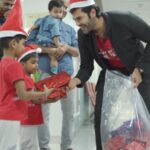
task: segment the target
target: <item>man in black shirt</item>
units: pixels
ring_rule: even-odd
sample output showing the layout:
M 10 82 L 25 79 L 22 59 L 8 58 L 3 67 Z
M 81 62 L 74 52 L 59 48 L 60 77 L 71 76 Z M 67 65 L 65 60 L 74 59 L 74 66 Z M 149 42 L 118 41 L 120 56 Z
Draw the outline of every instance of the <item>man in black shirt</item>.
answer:
M 72 89 L 76 87 L 82 87 L 84 84 L 90 77 L 94 68 L 94 59 L 101 68 L 102 68 L 96 88 L 97 93 L 96 95 L 95 118 L 95 126 L 96 140 L 97 150 L 102 150 L 100 132 L 100 122 L 103 93 L 105 74 L 106 69 L 111 70 L 117 70 L 122 73 L 128 76 L 131 75 L 134 86 L 137 87 L 144 100 L 147 107 L 150 113 L 150 49 L 150 29 L 149 25 L 145 23 L 142 19 L 133 14 L 129 12 L 112 12 L 102 13 L 99 7 L 95 5 L 94 0 L 71 0 L 70 11 L 76 23 L 80 28 L 78 32 L 78 38 L 79 48 L 81 59 L 81 64 L 78 72 L 76 76 L 71 80 L 69 84 L 69 88 Z M 147 46 L 143 46 L 141 41 L 145 42 Z

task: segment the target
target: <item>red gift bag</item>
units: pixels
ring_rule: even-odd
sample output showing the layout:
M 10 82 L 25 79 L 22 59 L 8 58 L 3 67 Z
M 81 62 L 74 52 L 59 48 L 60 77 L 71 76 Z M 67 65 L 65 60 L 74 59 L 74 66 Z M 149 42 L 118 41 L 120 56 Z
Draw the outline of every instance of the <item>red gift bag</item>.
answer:
M 48 97 L 46 102 L 53 100 L 53 99 L 66 97 L 66 93 L 67 94 L 65 90 L 64 91 L 65 86 L 66 88 L 71 78 L 70 75 L 69 75 L 65 72 L 61 72 L 55 75 L 53 75 L 42 80 L 41 80 L 35 84 L 36 89 L 39 91 L 43 91 L 44 90 L 43 86 L 45 85 L 49 88 L 55 88 L 55 89 Z

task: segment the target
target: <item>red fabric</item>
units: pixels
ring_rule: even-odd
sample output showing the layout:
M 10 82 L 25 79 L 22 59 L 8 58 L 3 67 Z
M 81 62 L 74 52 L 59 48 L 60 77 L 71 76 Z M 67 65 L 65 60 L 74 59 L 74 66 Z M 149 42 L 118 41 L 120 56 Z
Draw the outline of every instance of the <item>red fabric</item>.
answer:
M 146 148 L 146 146 L 144 144 L 136 142 L 137 141 L 133 141 L 133 142 L 127 145 L 124 150 L 145 150 Z
M 49 88 L 55 88 L 54 92 L 49 95 L 47 101 L 52 100 L 56 98 L 61 98 L 66 97 L 66 93 L 67 94 L 65 90 L 64 92 L 62 88 L 68 87 L 67 86 L 70 80 L 70 76 L 65 72 L 61 72 L 56 75 L 54 75 L 38 82 L 36 84 L 36 89 L 40 91 L 43 91 L 44 90 L 43 85 L 45 85 Z
M 97 41 L 99 48 L 100 53 L 103 57 L 109 61 L 110 65 L 115 66 L 113 67 L 121 68 L 125 67 L 123 63 L 122 63 L 120 59 L 117 55 L 115 51 L 112 46 L 112 44 L 109 38 L 106 38 L 104 41 L 103 39 L 99 37 Z
M 27 101 L 28 110 L 27 114 L 27 118 L 26 119 L 21 121 L 21 124 L 24 125 L 38 125 L 43 123 L 44 122 L 43 119 L 41 104 L 35 104 L 31 101 Z M 34 90 L 35 86 L 34 87 L 34 82 L 32 78 L 26 75 L 25 78 L 25 82 L 27 90 Z
M 124 147 L 125 145 L 126 138 L 127 137 L 123 136 L 119 135 L 121 136 L 116 136 L 112 138 L 110 138 L 105 146 L 106 150 L 118 150 Z
M 9 58 L 5 58 L 0 61 L 0 99 L 0 119 L 7 120 L 21 120 L 26 118 L 27 110 L 27 106 L 25 101 L 19 100 L 18 96 L 16 94 L 14 83 L 19 80 L 24 80 L 24 75 L 22 67 L 19 63 L 11 58 L 7 57 Z
M 118 149 L 127 150 L 144 150 L 150 148 L 149 141 L 147 141 L 147 142 L 142 139 L 142 141 L 134 139 L 128 139 L 126 136 L 120 135 L 113 137 L 109 139 L 108 140 L 106 144 L 105 145 L 105 149 L 108 150 L 120 150 Z

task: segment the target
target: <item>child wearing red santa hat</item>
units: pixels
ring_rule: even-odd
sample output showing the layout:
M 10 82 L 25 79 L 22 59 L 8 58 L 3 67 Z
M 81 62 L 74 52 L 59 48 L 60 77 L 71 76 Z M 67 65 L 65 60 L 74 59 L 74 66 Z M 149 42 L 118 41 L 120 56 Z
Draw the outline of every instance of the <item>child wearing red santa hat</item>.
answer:
M 41 104 L 36 104 L 31 101 L 28 101 L 27 108 L 27 118 L 22 120 L 21 123 L 21 133 L 19 141 L 19 149 L 31 150 L 38 150 L 39 145 L 38 142 L 38 134 L 37 129 L 38 131 L 38 125 L 42 124 L 43 122 L 43 118 L 42 113 Z M 36 47 L 35 45 L 27 45 L 26 44 L 24 53 L 19 57 L 18 61 L 22 64 L 25 75 L 25 79 L 26 87 L 28 91 L 34 91 L 35 89 L 34 82 L 30 75 L 34 74 L 38 69 L 38 57 L 37 53 L 41 53 L 41 49 Z
M 27 106 L 26 102 L 28 101 L 22 101 L 25 100 L 31 100 L 37 101 L 41 99 L 45 100 L 47 97 L 52 91 L 52 89 L 47 89 L 45 86 L 45 91 L 41 92 L 28 91 L 26 90 L 25 79 L 25 75 L 23 71 L 23 69 L 21 65 L 15 58 L 20 56 L 24 50 L 24 44 L 26 36 L 25 32 L 22 28 L 22 22 L 21 11 L 20 0 L 16 0 L 15 4 L 5 23 L 0 27 L 0 46 L 3 51 L 3 57 L 0 62 L 0 92 L 1 90 L 0 99 L 0 150 L 6 150 L 10 149 L 12 150 L 16 150 L 16 147 L 20 133 L 20 120 L 26 119 L 27 115 Z

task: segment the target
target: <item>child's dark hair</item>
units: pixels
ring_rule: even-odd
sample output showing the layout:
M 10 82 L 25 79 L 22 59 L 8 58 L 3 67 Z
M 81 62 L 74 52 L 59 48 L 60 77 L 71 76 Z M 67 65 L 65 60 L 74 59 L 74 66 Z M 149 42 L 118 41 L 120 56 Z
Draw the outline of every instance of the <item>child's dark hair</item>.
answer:
M 90 18 L 90 13 L 92 9 L 95 9 L 96 13 L 96 17 L 100 17 L 101 16 L 101 12 L 100 7 L 99 7 L 96 5 L 92 5 L 90 6 L 89 6 L 81 8 L 81 10 L 86 13 L 87 13 L 87 14 Z M 73 14 L 75 10 L 80 9 L 78 8 L 74 8 L 70 10 L 70 13 Z
M 64 2 L 61 0 L 51 0 L 48 5 L 48 10 L 50 11 L 55 7 L 59 8 L 64 6 Z
M 13 37 L 8 37 L 0 38 L 0 59 L 1 59 L 3 55 L 3 51 L 4 49 L 8 49 L 9 47 L 9 45 L 12 39 L 13 40 L 14 39 L 18 42 L 23 39 L 25 39 L 27 38 L 23 35 L 17 35 Z
M 20 62 L 27 62 L 30 58 L 35 57 L 33 58 L 38 57 L 38 54 L 36 52 L 32 52 L 34 53 L 31 53 L 27 55 L 20 60 Z

